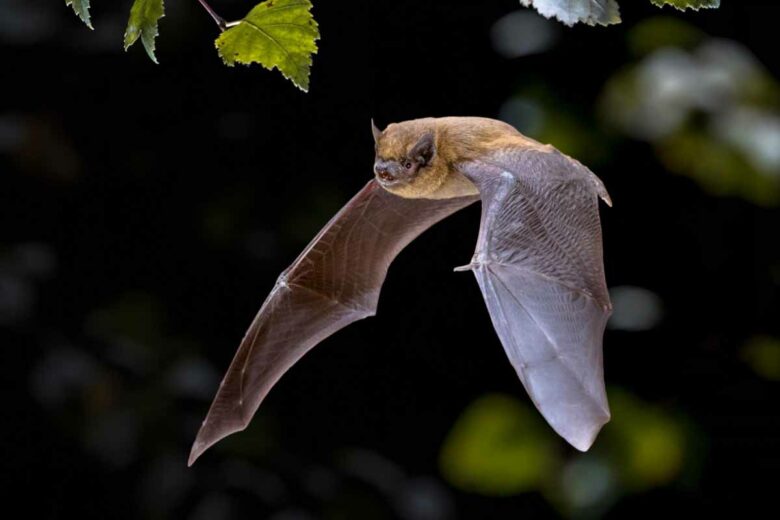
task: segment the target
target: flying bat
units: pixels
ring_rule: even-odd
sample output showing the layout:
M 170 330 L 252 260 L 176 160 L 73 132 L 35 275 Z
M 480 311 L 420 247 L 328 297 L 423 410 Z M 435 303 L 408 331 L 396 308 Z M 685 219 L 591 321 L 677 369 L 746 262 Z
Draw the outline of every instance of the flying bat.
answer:
M 579 450 L 586 451 L 610 416 L 603 377 L 602 338 L 611 307 L 604 276 L 598 198 L 612 205 L 602 181 L 586 167 L 552 147 L 527 138 L 507 123 L 485 118 L 449 117 L 420 119 L 388 125 L 382 132 L 372 123 L 376 153 L 373 177 L 323 228 L 287 270 L 280 275 L 244 337 L 196 437 L 189 459 L 190 465 L 210 446 L 232 433 L 245 429 L 267 393 L 290 367 L 319 342 L 352 322 L 375 314 L 380 290 L 391 262 L 403 248 L 431 225 L 481 199 L 481 221 L 475 253 L 469 264 L 455 270 L 471 270 L 476 276 L 494 327 L 510 361 L 536 407 L 557 433 Z

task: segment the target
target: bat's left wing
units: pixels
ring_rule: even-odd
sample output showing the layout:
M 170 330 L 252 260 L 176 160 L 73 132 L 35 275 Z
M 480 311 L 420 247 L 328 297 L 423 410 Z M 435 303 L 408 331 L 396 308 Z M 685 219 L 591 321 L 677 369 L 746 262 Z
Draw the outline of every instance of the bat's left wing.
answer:
M 476 196 L 439 200 L 405 199 L 388 192 L 372 180 L 333 217 L 287 270 L 279 278 L 243 339 L 194 442 L 189 460 L 190 465 L 210 446 L 230 434 L 244 429 L 268 392 L 284 372 L 320 341 L 352 322 L 375 314 L 380 290 L 390 263 L 403 248 L 421 233 L 440 220 L 477 200 Z
M 534 403 L 553 428 L 572 445 L 583 451 L 589 448 L 601 427 L 610 418 L 604 385 L 602 361 L 602 336 L 611 308 L 604 277 L 598 203 L 599 195 L 609 204 L 609 198 L 600 180 L 585 167 L 549 146 L 531 144 L 504 149 L 482 159 L 459 164 L 460 171 L 478 186 L 482 202 L 482 218 L 476 253 L 468 268 L 473 270 L 483 293 L 493 324 L 510 360 Z

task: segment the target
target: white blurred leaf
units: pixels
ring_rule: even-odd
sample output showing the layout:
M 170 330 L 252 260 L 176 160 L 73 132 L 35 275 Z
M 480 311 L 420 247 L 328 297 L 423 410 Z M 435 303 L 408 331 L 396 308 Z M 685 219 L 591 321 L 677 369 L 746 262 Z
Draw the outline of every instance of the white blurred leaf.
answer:
M 641 331 L 651 329 L 659 323 L 662 317 L 662 301 L 656 294 L 644 288 L 632 286 L 619 286 L 610 288 L 610 296 L 613 302 L 613 313 L 607 325 L 612 329 L 631 331 Z
M 182 359 L 172 367 L 167 376 L 167 383 L 169 388 L 178 396 L 200 399 L 209 399 L 219 380 L 219 375 L 211 365 L 203 359 Z
M 608 81 L 602 99 L 603 115 L 626 135 L 653 143 L 659 159 L 669 171 L 688 175 L 709 191 L 720 196 L 740 196 L 757 204 L 769 206 L 780 204 L 780 114 L 775 107 L 780 97 L 780 85 L 745 46 L 737 42 L 724 39 L 706 39 L 693 49 L 668 46 L 660 46 L 636 64 L 621 71 Z
M 561 490 L 568 505 L 576 511 L 580 511 L 596 507 L 607 501 L 610 495 L 614 493 L 617 477 L 615 469 L 605 460 L 591 454 L 569 460 L 563 469 L 562 474 Z
M 545 52 L 554 44 L 557 37 L 557 24 L 546 20 L 526 10 L 519 10 L 508 14 L 496 21 L 491 28 L 491 38 L 495 51 L 507 58 L 512 58 Z
M 714 123 L 714 132 L 741 151 L 754 167 L 763 172 L 774 177 L 780 177 L 780 115 L 749 107 L 738 107 L 719 116 Z

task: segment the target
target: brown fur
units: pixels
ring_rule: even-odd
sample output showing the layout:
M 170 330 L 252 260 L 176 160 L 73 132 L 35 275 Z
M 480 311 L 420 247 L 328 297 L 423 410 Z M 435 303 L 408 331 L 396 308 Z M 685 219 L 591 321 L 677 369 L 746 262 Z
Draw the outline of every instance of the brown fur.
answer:
M 529 147 L 542 146 L 537 142 L 525 137 L 511 126 L 503 122 L 491 119 L 474 117 L 447 117 L 443 118 L 426 118 L 391 124 L 378 136 L 376 145 L 377 157 L 401 161 L 406 157 L 413 146 L 428 132 L 434 132 L 436 152 L 430 164 L 423 168 L 411 182 L 402 185 L 387 187 L 388 191 L 406 198 L 427 198 L 438 199 L 478 194 L 477 189 L 472 183 L 456 170 L 455 166 L 458 162 L 472 160 L 503 148 L 522 146 Z

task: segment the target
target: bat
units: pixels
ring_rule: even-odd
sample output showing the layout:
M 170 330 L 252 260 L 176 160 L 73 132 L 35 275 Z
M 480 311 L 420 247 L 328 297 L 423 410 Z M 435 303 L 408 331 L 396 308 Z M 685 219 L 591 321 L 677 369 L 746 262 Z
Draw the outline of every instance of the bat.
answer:
M 268 392 L 284 373 L 317 343 L 351 323 L 374 314 L 389 265 L 402 249 L 430 226 L 481 199 L 481 220 L 475 253 L 469 264 L 454 270 L 471 270 L 476 277 L 494 327 L 510 361 L 536 408 L 559 435 L 582 452 L 590 448 L 602 426 L 610 419 L 603 374 L 602 341 L 605 326 L 612 309 L 605 282 L 598 198 L 612 205 L 602 181 L 586 167 L 552 147 L 527 138 L 505 122 L 475 117 L 422 118 L 388 125 L 382 132 L 372 123 L 375 145 L 374 176 L 323 228 L 287 270 L 280 275 L 241 342 L 193 444 L 189 460 L 189 466 L 209 447 L 232 433 L 245 429 Z

